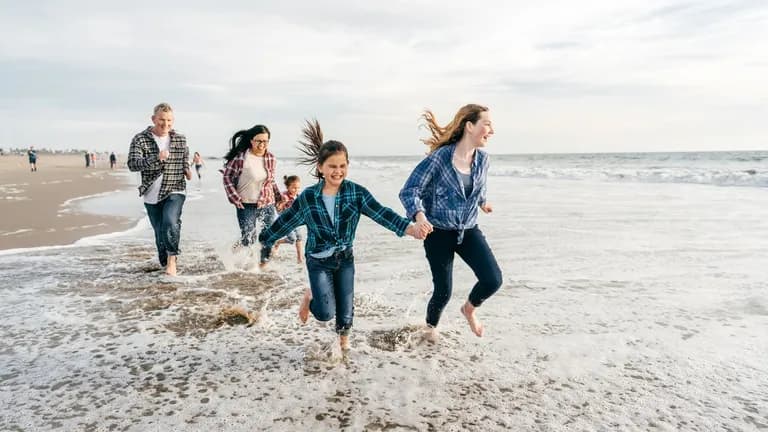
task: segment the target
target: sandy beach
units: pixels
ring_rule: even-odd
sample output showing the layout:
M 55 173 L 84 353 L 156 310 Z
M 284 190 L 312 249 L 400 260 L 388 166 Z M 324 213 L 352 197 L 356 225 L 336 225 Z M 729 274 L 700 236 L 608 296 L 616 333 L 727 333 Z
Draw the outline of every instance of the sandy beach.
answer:
M 133 221 L 127 218 L 89 214 L 78 210 L 72 201 L 78 198 L 130 188 L 129 177 L 124 175 L 126 168 L 111 170 L 107 167 L 85 168 L 82 155 L 54 155 L 38 153 L 38 172 L 30 172 L 27 156 L 7 155 L 0 157 L 0 215 L 0 249 L 7 249 L 70 244 L 83 237 L 123 230 L 130 226 Z

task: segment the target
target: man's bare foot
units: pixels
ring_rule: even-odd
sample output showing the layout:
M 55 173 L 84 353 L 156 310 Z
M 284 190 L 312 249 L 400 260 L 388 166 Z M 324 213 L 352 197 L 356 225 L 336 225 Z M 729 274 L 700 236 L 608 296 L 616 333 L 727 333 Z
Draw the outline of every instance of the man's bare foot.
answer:
M 307 288 L 304 293 L 302 301 L 300 305 L 299 314 L 299 318 L 302 324 L 304 324 L 307 322 L 310 310 L 309 309 L 310 302 L 312 298 L 311 293 L 311 289 Z
M 436 328 L 429 325 L 427 325 L 427 326 L 423 331 L 422 336 L 423 340 L 433 344 L 437 343 L 439 339 L 439 334 Z
M 166 274 L 170 276 L 176 276 L 177 274 L 176 260 L 176 256 L 168 256 L 168 259 L 166 267 Z
M 340 347 L 342 351 L 349 351 L 350 349 L 349 335 L 340 335 L 339 337 L 339 341 Z
M 467 300 L 461 308 L 461 312 L 466 318 L 471 329 L 478 337 L 482 337 L 483 333 L 483 327 L 479 320 L 475 317 L 475 307 Z

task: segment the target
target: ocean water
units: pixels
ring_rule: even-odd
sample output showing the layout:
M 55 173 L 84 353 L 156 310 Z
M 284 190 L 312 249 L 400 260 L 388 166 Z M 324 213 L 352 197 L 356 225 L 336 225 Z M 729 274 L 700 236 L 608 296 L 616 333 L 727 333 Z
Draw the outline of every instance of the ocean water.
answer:
M 166 431 L 171 430 L 367 430 L 371 431 L 624 430 L 750 431 L 768 427 L 768 152 L 551 155 L 492 155 L 488 198 L 495 211 L 479 220 L 505 275 L 502 289 L 477 311 L 487 330 L 482 338 L 473 336 L 458 309 L 475 281 L 471 271 L 457 258 L 454 273 L 454 295 L 440 323 L 441 340 L 435 345 L 423 341 L 420 330 L 432 283 L 420 241 L 398 237 L 363 218 L 356 237 L 356 307 L 351 352 L 339 353 L 331 326 L 312 320 L 302 326 L 295 315 L 307 278 L 291 247 L 283 246 L 266 272 L 254 268 L 250 255 L 230 251 L 238 232 L 234 209 L 223 197 L 217 161 L 209 161 L 202 181 L 191 181 L 184 209 L 179 277 L 165 278 L 155 262 L 151 231 L 135 189 L 73 202 L 85 210 L 138 217 L 130 231 L 84 239 L 71 246 L 0 252 L 0 430 Z M 352 158 L 349 178 L 368 187 L 381 202 L 403 212 L 396 194 L 418 157 Z M 279 174 L 298 174 L 310 185 L 306 169 L 280 158 Z M 233 318 L 231 310 L 244 311 L 248 319 Z

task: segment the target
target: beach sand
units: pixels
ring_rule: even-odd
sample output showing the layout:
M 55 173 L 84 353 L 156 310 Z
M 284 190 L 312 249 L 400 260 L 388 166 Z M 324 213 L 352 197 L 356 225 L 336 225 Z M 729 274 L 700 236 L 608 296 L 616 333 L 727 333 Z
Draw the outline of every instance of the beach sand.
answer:
M 70 201 L 76 198 L 125 189 L 129 187 L 129 177 L 124 175 L 125 168 L 111 170 L 103 167 L 85 168 L 82 155 L 52 155 L 38 154 L 38 172 L 31 172 L 26 156 L 10 155 L 0 156 L 0 249 L 7 249 L 70 244 L 83 237 L 127 229 L 134 222 L 128 218 L 89 214 L 78 210 Z

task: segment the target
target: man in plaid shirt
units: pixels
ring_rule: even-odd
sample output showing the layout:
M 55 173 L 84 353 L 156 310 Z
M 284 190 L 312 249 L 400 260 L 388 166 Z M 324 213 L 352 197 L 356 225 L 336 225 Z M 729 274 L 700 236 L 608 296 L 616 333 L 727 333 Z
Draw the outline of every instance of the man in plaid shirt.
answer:
M 168 275 L 176 276 L 176 258 L 179 253 L 179 246 L 182 208 L 185 200 L 186 180 L 191 180 L 191 171 L 189 165 L 189 152 L 185 137 L 172 129 L 174 120 L 173 110 L 168 103 L 160 103 L 154 109 L 152 117 L 153 125 L 135 135 L 130 145 L 127 164 L 130 170 L 141 172 L 142 183 L 139 187 L 139 195 L 143 197 L 145 207 L 154 231 L 160 264 L 165 267 Z

